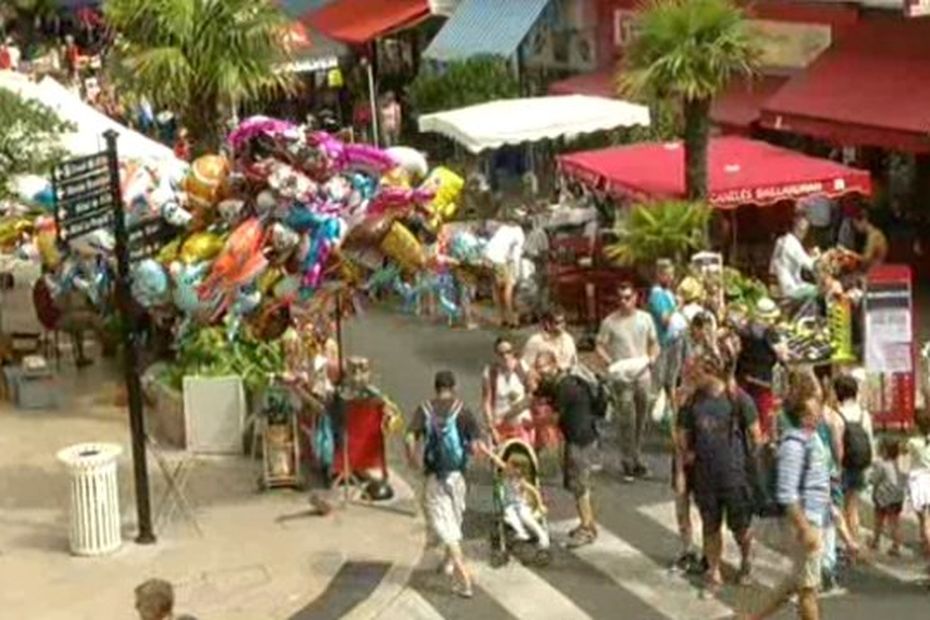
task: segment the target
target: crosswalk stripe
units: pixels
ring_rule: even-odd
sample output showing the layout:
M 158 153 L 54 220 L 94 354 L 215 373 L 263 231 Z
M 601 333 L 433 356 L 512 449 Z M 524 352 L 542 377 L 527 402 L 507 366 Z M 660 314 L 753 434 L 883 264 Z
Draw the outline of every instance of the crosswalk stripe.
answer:
M 477 561 L 472 564 L 476 584 L 509 613 L 517 618 L 532 618 L 536 620 L 563 620 L 576 619 L 581 620 L 590 619 L 590 616 L 580 609 L 567 597 L 529 569 L 514 560 L 499 568 L 492 568 L 486 561 Z
M 434 608 L 416 591 L 409 587 L 404 590 L 379 616 L 386 619 L 395 618 L 403 618 L 407 620 L 444 620 L 443 616 Z
M 920 582 L 926 579 L 925 569 L 918 554 L 907 545 L 903 545 L 901 549 L 902 556 L 894 560 L 890 558 L 887 560 L 880 558 L 877 552 L 872 552 L 868 557 L 867 563 L 888 576 L 905 583 L 911 583 Z M 859 527 L 866 540 L 871 540 L 873 532 L 867 528 Z
M 787 557 L 762 544 L 757 536 L 753 546 L 752 569 L 752 578 L 760 584 L 768 588 L 775 588 L 791 570 L 791 562 Z M 676 513 L 675 502 L 671 501 L 640 507 L 638 511 L 658 524 L 678 537 L 678 527 Z M 736 568 L 740 567 L 741 557 L 738 548 L 731 538 L 727 538 L 724 543 L 723 562 Z M 697 510 L 692 507 L 692 523 L 694 527 L 694 535 L 695 543 L 699 549 L 702 543 L 701 521 Z
M 666 570 L 641 552 L 605 528 L 600 527 L 596 542 L 572 551 L 576 556 L 608 576 L 617 584 L 666 617 L 675 620 L 709 620 L 733 616 L 733 611 L 716 599 L 703 600 L 698 598 L 696 590 L 684 581 L 668 579 Z M 552 531 L 563 536 L 576 524 L 572 520 L 552 523 Z

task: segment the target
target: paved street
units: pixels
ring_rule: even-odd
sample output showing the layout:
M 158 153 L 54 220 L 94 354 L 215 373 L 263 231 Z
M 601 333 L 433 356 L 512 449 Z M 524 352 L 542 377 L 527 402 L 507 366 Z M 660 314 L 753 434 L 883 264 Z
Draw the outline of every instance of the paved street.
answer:
M 718 599 L 700 600 L 697 582 L 669 574 L 666 568 L 677 552 L 676 526 L 661 438 L 654 438 L 651 457 L 652 479 L 631 486 L 618 481 L 616 473 L 616 451 L 609 436 L 604 456 L 605 469 L 598 477 L 595 498 L 601 536 L 595 545 L 573 552 L 559 548 L 549 568 L 527 568 L 514 561 L 500 570 L 488 566 L 487 540 L 491 521 L 490 474 L 480 467 L 472 473 L 466 524 L 467 550 L 477 572 L 476 597 L 468 602 L 451 597 L 444 579 L 434 574 L 439 555 L 427 552 L 409 587 L 380 617 L 425 619 L 452 618 L 585 618 L 686 619 L 723 618 L 753 607 L 788 570 L 787 560 L 777 549 L 778 536 L 768 528 L 760 534 L 765 543 L 757 546 L 753 586 L 744 587 L 727 586 Z M 459 375 L 462 394 L 472 406 L 477 404 L 479 371 L 488 358 L 494 334 L 451 330 L 409 317 L 371 311 L 348 329 L 347 352 L 371 356 L 378 381 L 408 410 L 430 392 L 433 371 L 448 367 Z M 930 592 L 920 585 L 920 566 L 912 552 L 900 561 L 879 555 L 870 566 L 853 568 L 845 580 L 848 590 L 824 599 L 825 618 L 850 620 L 883 618 L 924 619 L 930 606 Z M 561 490 L 555 462 L 546 461 L 545 491 L 558 547 L 559 533 L 571 525 L 573 514 L 568 495 Z M 732 567 L 736 559 L 736 548 L 728 539 L 726 556 Z M 916 540 L 913 518 L 908 523 L 908 539 Z M 793 617 L 789 608 L 780 617 Z

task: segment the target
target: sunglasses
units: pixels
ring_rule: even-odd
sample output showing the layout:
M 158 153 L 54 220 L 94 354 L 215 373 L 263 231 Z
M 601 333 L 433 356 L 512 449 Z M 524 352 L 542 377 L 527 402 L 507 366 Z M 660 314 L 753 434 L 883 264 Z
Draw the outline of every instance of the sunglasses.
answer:
M 631 301 L 635 299 L 635 295 L 633 294 L 622 294 L 618 297 L 620 301 Z
M 499 350 L 498 349 L 497 354 L 502 357 L 506 357 L 512 355 L 514 350 L 510 349 L 505 349 L 503 350 Z

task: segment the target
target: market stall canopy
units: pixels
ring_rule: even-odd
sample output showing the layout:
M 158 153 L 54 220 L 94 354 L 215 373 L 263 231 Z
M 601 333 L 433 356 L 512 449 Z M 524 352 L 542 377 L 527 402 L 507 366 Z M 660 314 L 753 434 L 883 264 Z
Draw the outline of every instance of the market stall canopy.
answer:
M 872 18 L 858 23 L 847 31 L 805 71 L 793 78 L 763 106 L 761 122 L 764 126 L 783 131 L 814 136 L 847 145 L 868 145 L 917 153 L 930 153 L 930 49 L 930 21 L 924 19 Z
M 743 132 L 753 127 L 760 119 L 762 106 L 788 81 L 786 77 L 765 75 L 747 79 L 736 78 L 714 99 L 711 110 L 711 120 L 728 131 Z M 616 70 L 606 69 L 600 71 L 576 75 L 550 84 L 548 91 L 553 95 L 582 94 L 603 97 L 615 97 L 617 92 Z
M 298 21 L 294 21 L 288 24 L 284 39 L 284 43 L 287 48 L 289 61 L 276 66 L 277 71 L 297 73 L 328 70 L 338 67 L 340 58 L 348 54 L 348 48 L 343 44 L 327 37 Z M 322 6 L 326 0 L 311 0 L 311 4 Z
M 850 193 L 871 194 L 871 180 L 868 172 L 741 137 L 731 136 L 711 139 L 709 150 L 709 202 L 717 208 L 733 208 L 745 204 L 768 205 L 784 200 L 795 200 L 814 195 L 838 196 Z M 680 142 L 668 143 L 646 143 L 564 155 L 559 158 L 559 165 L 564 173 L 590 185 L 601 188 L 616 196 L 625 196 L 640 200 L 661 198 L 682 199 L 686 196 L 684 172 L 684 148 Z
M 647 107 L 623 101 L 578 95 L 500 100 L 468 107 L 421 116 L 419 120 L 420 131 L 439 133 L 456 141 L 473 153 L 508 145 L 573 136 L 635 125 L 647 126 L 651 123 Z
M 423 53 L 424 58 L 444 62 L 462 60 L 479 55 L 495 55 L 507 58 L 515 53 L 548 4 L 550 0 L 525 0 L 502 3 L 497 0 L 463 0 L 457 9 L 434 38 Z
M 102 134 L 106 131 L 113 130 L 120 134 L 117 146 L 120 157 L 170 161 L 176 161 L 173 150 L 139 133 L 120 124 L 81 100 L 81 98 L 53 79 L 47 77 L 37 83 L 20 74 L 9 72 L 0 72 L 0 87 L 7 88 L 23 97 L 36 100 L 54 110 L 61 119 L 73 123 L 77 130 L 63 136 L 62 145 L 73 156 L 89 155 L 103 151 L 106 147 Z
M 332 0 L 324 6 L 307 14 L 303 21 L 332 39 L 346 43 L 360 45 L 395 31 L 412 26 L 429 17 L 432 13 L 432 8 L 428 0 Z

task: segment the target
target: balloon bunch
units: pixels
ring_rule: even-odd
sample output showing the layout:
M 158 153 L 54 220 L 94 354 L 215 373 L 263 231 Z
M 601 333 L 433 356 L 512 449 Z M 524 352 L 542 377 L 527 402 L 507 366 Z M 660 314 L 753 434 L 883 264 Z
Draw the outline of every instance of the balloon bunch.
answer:
M 121 165 L 121 187 L 129 225 L 159 217 L 174 231 L 155 254 L 132 266 L 132 298 L 142 308 L 177 317 L 182 333 L 203 326 L 225 325 L 230 340 L 244 327 L 264 339 L 277 339 L 288 326 L 293 305 L 305 306 L 323 289 L 347 284 L 361 291 L 396 288 L 396 282 L 417 281 L 417 274 L 430 267 L 423 245 L 454 212 L 465 181 L 446 167 L 430 170 L 423 155 L 407 146 L 388 149 L 345 142 L 332 135 L 267 117 L 256 117 L 245 120 L 227 136 L 228 155 L 207 154 L 182 169 L 176 165 L 153 166 L 130 161 Z M 104 288 L 111 283 L 113 239 L 110 230 L 98 230 L 67 245 L 59 244 L 52 217 L 0 220 L 0 243 L 31 234 L 32 250 L 56 281 L 56 292 L 77 286 L 104 307 Z M 430 277 L 430 287 L 443 289 L 444 306 L 454 307 L 451 279 Z M 33 204 L 47 204 L 47 187 L 27 186 Z

